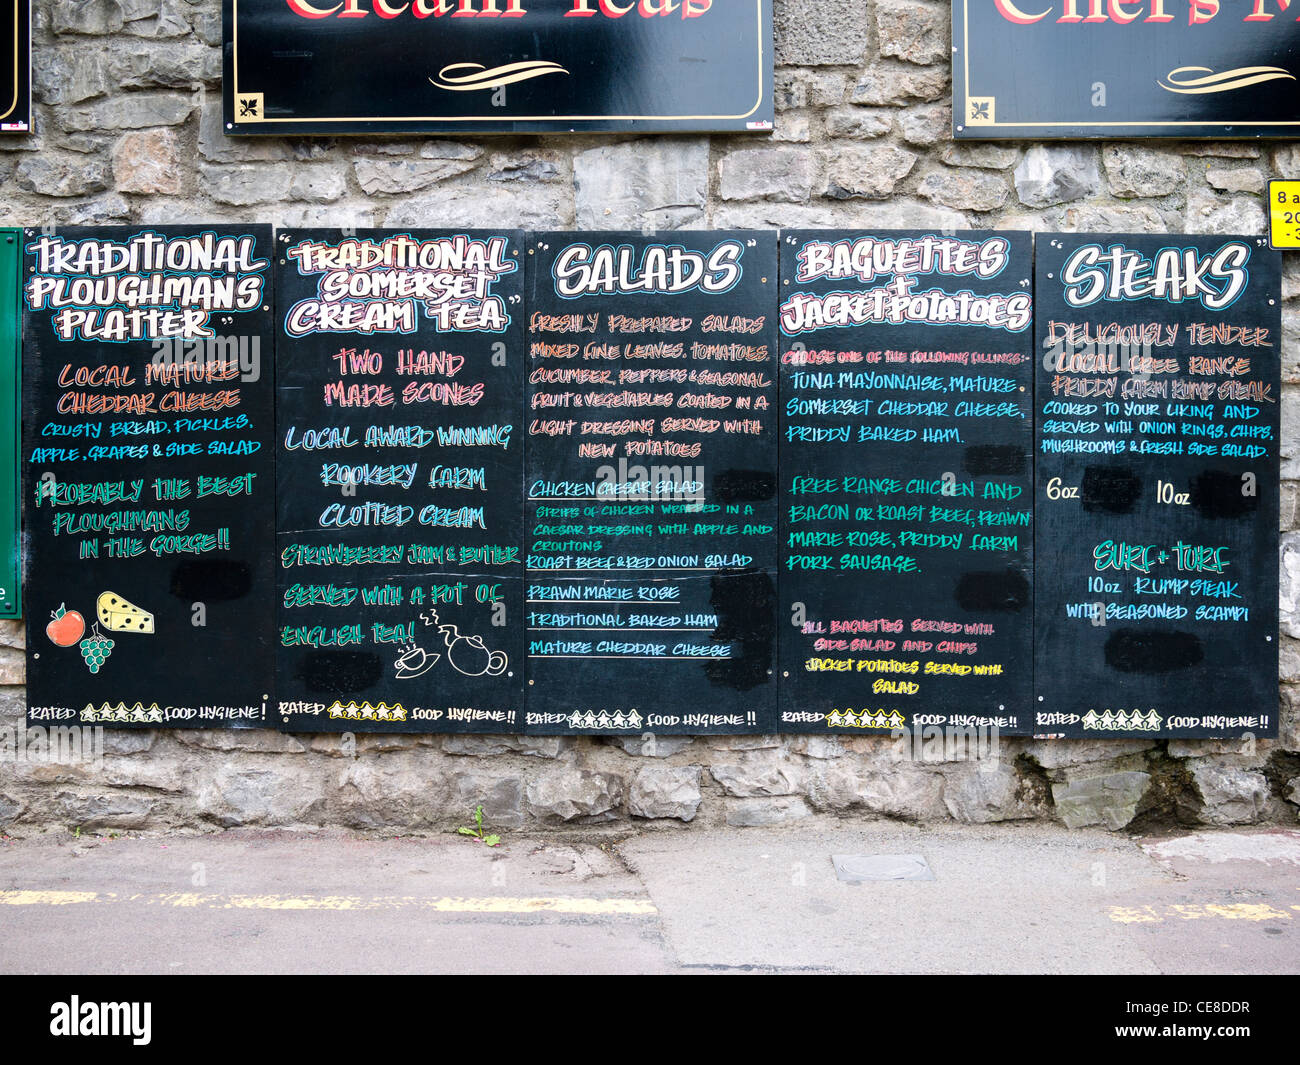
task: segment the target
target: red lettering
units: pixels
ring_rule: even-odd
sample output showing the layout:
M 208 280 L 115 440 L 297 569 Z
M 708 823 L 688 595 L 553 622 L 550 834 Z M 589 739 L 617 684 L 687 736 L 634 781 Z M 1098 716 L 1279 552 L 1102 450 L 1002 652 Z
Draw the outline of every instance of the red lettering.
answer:
M 1093 23 L 1108 21 L 1102 9 L 1103 0 L 1089 0 L 1089 13 L 1086 17 L 1078 14 L 1078 0 L 1066 0 L 1064 14 L 1055 21 L 1059 23 L 1066 23 L 1089 22 Z
M 1266 21 L 1270 20 L 1274 17 L 1273 13 L 1265 13 L 1263 10 L 1266 0 L 1254 0 L 1253 10 L 1251 14 L 1245 17 L 1243 21 Z M 1290 0 L 1279 0 L 1279 7 L 1284 11 L 1289 5 Z
M 330 17 L 342 7 L 342 3 L 326 10 L 316 8 L 305 0 L 286 0 L 291 10 L 300 17 L 316 19 Z
M 1051 7 L 1037 15 L 1029 15 L 1019 9 L 1012 0 L 995 0 L 996 9 L 1006 19 L 1015 23 L 1025 25 L 1039 21 L 1051 13 Z
M 700 17 L 711 9 L 713 0 L 630 0 L 623 6 L 611 0 L 572 0 L 572 8 L 565 13 L 564 17 L 590 18 L 600 14 L 613 19 L 620 18 L 635 10 L 643 18 L 649 18 L 667 16 L 679 10 L 683 19 Z

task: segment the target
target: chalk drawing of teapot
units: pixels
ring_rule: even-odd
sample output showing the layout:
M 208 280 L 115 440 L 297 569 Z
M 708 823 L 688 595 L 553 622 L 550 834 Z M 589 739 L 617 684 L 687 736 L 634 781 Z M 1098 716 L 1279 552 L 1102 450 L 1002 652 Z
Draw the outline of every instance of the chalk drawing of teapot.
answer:
M 447 661 L 459 672 L 467 676 L 497 676 L 504 672 L 508 664 L 508 655 L 502 651 L 489 651 L 480 635 L 463 636 L 456 625 L 441 623 L 436 611 L 430 611 L 431 618 L 421 615 L 426 624 L 437 624 L 438 630 L 444 637 Z

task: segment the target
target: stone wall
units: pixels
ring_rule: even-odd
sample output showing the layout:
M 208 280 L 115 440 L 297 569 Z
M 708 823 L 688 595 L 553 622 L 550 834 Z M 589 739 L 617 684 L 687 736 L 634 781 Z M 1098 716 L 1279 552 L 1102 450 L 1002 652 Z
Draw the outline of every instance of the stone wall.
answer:
M 1300 145 L 1288 143 L 955 144 L 950 140 L 949 11 L 947 0 L 776 0 L 776 134 L 699 137 L 304 138 L 227 139 L 220 128 L 220 0 L 35 0 L 35 134 L 0 138 L 0 225 L 263 221 L 280 225 L 581 227 L 988 227 L 1038 230 L 1260 232 L 1266 223 L 1260 195 L 1270 177 L 1300 178 Z M 12 833 L 78 827 L 90 830 L 251 825 L 336 825 L 399 832 L 444 829 L 467 820 L 476 803 L 503 829 L 591 823 L 767 825 L 814 815 L 974 822 L 1051 817 L 1070 825 L 1295 823 L 1300 795 L 1300 431 L 1300 260 L 1289 256 L 1285 276 L 1281 740 L 1253 742 L 1003 740 L 996 763 L 918 758 L 884 738 L 631 739 L 287 735 L 258 731 L 108 732 L 101 763 L 0 762 L 0 828 Z M 0 729 L 22 726 L 24 701 L 21 625 L 0 624 Z

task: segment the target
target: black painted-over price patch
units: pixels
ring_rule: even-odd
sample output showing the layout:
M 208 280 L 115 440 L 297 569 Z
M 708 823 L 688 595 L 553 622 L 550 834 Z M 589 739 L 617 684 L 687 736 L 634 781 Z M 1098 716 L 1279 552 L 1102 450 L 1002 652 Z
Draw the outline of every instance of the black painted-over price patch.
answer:
M 853 736 L 964 726 L 1007 733 L 1028 732 L 1032 625 L 1032 247 L 1030 234 L 796 231 L 781 233 L 780 716 L 781 730 Z
M 674 734 L 770 732 L 774 707 L 776 466 L 775 233 L 675 232 L 663 240 L 630 233 L 531 233 L 528 248 L 529 341 L 525 529 L 528 730 L 541 733 Z
M 294 230 L 277 234 L 277 321 L 280 367 L 278 417 L 278 721 L 291 731 L 518 732 L 522 730 L 521 403 L 524 369 L 521 234 L 511 230 L 485 232 Z
M 1037 552 L 1035 732 L 1048 735 L 1216 737 L 1277 734 L 1277 679 L 1280 356 L 1280 258 L 1260 236 L 1040 235 L 1037 244 L 1038 347 L 1036 507 Z
M 27 539 L 28 689 L 30 723 L 165 727 L 259 726 L 265 724 L 272 690 L 271 611 L 274 594 L 272 559 L 274 504 L 273 437 L 274 371 L 269 280 L 272 249 L 270 226 L 24 230 L 23 499 Z

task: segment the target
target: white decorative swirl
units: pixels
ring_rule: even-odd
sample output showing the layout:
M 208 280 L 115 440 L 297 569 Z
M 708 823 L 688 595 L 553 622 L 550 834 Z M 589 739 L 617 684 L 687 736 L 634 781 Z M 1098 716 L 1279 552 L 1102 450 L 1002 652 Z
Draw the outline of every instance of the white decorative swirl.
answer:
M 1296 76 L 1284 68 L 1267 66 L 1242 67 L 1217 73 L 1206 67 L 1186 66 L 1171 70 L 1158 84 L 1161 88 L 1171 92 L 1183 94 L 1205 94 L 1234 90 L 1269 81 L 1283 79 L 1296 80 Z
M 555 73 L 569 74 L 568 70 L 557 63 L 546 61 L 522 61 L 488 69 L 481 64 L 464 62 L 445 65 L 438 73 L 437 78 L 428 78 L 430 82 L 440 88 L 452 91 L 474 91 L 498 87 Z

